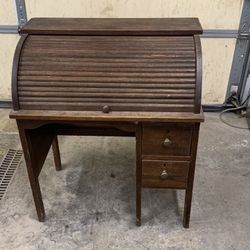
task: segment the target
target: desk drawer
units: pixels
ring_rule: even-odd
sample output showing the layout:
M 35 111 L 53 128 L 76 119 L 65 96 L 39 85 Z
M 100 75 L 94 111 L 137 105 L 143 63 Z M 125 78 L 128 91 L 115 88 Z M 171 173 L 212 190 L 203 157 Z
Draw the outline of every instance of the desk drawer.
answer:
M 189 156 L 191 151 L 192 127 L 190 126 L 180 126 L 182 125 L 174 126 L 175 125 L 168 126 L 164 126 L 144 125 L 143 128 L 142 152 L 143 155 L 150 155 L 183 156 Z
M 186 188 L 187 184 L 189 167 L 189 162 L 185 161 L 172 161 L 150 160 L 143 160 L 142 163 L 142 183 L 143 187 L 164 188 Z

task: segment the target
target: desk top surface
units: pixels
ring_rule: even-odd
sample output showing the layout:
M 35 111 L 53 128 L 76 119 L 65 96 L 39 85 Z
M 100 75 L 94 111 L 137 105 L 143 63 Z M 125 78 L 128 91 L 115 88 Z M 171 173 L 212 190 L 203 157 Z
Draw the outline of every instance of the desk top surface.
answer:
M 202 111 L 198 114 L 191 113 L 185 112 L 112 112 L 105 114 L 101 112 L 91 111 L 52 111 L 30 110 L 20 110 L 18 111 L 11 111 L 10 117 L 19 120 L 30 120 L 53 121 L 77 121 L 81 122 L 88 121 L 101 121 L 114 122 L 118 121 L 123 122 L 196 122 L 204 122 L 204 116 Z
M 44 18 L 32 18 L 27 24 L 22 27 L 20 33 L 38 34 L 79 35 L 187 35 L 200 34 L 203 32 L 198 18 L 114 18 Z

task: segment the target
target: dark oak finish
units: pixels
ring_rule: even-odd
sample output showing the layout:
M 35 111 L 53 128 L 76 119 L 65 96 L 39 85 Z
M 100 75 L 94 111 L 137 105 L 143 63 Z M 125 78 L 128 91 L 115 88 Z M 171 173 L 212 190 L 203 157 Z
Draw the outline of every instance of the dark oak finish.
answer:
M 191 209 L 192 196 L 193 190 L 193 186 L 195 170 L 195 165 L 197 152 L 197 148 L 199 135 L 199 130 L 200 124 L 196 124 L 193 132 L 192 145 L 191 155 L 190 168 L 188 176 L 187 187 L 185 197 L 184 213 L 183 220 L 183 224 L 185 228 L 189 228 L 190 217 Z
M 48 121 L 107 121 L 136 122 L 149 122 L 170 122 L 185 123 L 187 122 L 192 123 L 196 123 L 203 122 L 204 118 L 203 114 L 201 109 L 200 114 L 195 114 L 188 112 L 111 112 L 108 114 L 98 112 L 82 111 L 53 111 L 31 110 L 21 110 L 17 111 L 11 111 L 10 118 L 26 120 L 31 120 L 31 119 L 39 121 L 47 120 Z
M 142 181 L 142 162 L 141 158 L 142 152 L 142 145 L 141 147 L 142 141 L 142 125 L 140 122 L 137 126 L 136 133 L 136 225 L 139 226 L 141 225 L 141 199 Z
M 58 140 L 57 136 L 55 136 L 52 142 L 52 147 L 54 159 L 56 170 L 58 171 L 62 170 L 61 163 L 60 151 L 59 150 Z
M 195 81 L 196 77 L 195 50 L 194 40 L 192 36 L 169 37 L 165 36 L 135 36 L 131 37 L 123 36 L 114 36 L 111 40 L 109 36 L 55 36 L 29 35 L 23 46 L 21 60 L 19 60 L 17 85 L 20 109 L 29 110 L 85 110 L 102 111 L 105 106 L 105 113 L 112 111 L 172 111 L 193 112 L 196 108 L 200 110 L 200 104 L 195 107 Z
M 172 155 L 186 156 L 190 155 L 191 147 L 192 130 L 192 126 L 183 124 L 181 126 L 178 124 L 172 124 L 170 123 L 166 128 L 166 124 L 151 124 L 145 124 L 143 127 L 142 150 L 142 155 L 169 155 L 174 156 Z M 168 140 L 168 144 L 164 145 L 164 140 Z
M 185 35 L 202 34 L 202 28 L 198 18 L 118 18 L 68 18 L 33 18 L 21 29 L 21 33 L 53 35 L 65 34 L 70 35 L 141 35 L 162 35 L 166 36 L 173 35 Z
M 22 36 L 17 46 L 13 62 L 12 83 L 12 94 L 14 111 L 10 112 L 10 118 L 16 118 L 39 222 L 45 220 L 45 212 L 38 178 L 48 153 L 52 145 L 56 170 L 62 170 L 57 135 L 132 136 L 136 138 L 136 224 L 141 226 L 141 204 L 142 188 L 170 188 L 186 190 L 183 221 L 184 227 L 189 227 L 199 128 L 199 124 L 204 120 L 200 102 L 202 74 L 201 49 L 199 35 L 202 30 L 197 18 L 168 19 L 68 19 L 35 18 L 30 20 L 21 30 Z
M 37 150 L 37 153 L 35 153 L 35 146 L 31 139 L 33 139 L 30 133 L 22 126 L 22 122 L 17 121 L 18 129 L 21 142 L 28 173 L 30 183 L 33 195 L 33 197 L 38 217 L 39 221 L 41 221 L 41 222 L 45 220 L 45 213 L 39 182 L 38 177 L 39 173 L 38 169 L 39 165 L 37 163 L 36 156 L 40 151 Z
M 201 94 L 202 76 L 202 55 L 201 46 L 200 37 L 196 35 L 194 35 L 195 52 L 196 56 L 196 88 L 195 93 L 196 91 L 195 102 L 195 113 L 199 113 L 200 112 L 201 102 Z
M 18 68 L 20 57 L 21 51 L 25 41 L 28 36 L 29 35 L 23 35 L 19 41 L 17 46 L 15 52 L 13 60 L 12 77 L 12 103 L 14 110 L 19 110 L 18 89 L 17 90 L 18 73 Z
M 187 183 L 189 168 L 189 162 L 181 161 L 175 161 L 153 160 L 143 160 L 142 163 L 142 185 L 143 187 L 160 188 L 179 188 L 184 189 L 187 187 Z M 164 174 L 165 172 L 165 176 L 164 178 Z

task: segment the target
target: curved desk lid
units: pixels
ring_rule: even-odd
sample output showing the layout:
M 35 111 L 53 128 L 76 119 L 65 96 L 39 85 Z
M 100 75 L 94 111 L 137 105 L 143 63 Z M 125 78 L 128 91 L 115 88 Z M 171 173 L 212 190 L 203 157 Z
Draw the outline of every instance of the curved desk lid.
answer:
M 203 31 L 198 18 L 114 18 L 44 18 L 32 18 L 20 31 L 20 33 L 37 34 L 72 35 L 141 35 L 186 35 L 201 34 Z
M 36 18 L 30 20 L 22 30 L 23 34 L 17 46 L 14 59 L 12 75 L 12 88 L 13 106 L 15 110 L 100 111 L 106 114 L 113 111 L 156 112 L 191 112 L 196 114 L 200 113 L 201 85 L 201 47 L 199 37 L 196 33 L 201 33 L 201 28 L 197 18 L 164 19 L 94 19 Z

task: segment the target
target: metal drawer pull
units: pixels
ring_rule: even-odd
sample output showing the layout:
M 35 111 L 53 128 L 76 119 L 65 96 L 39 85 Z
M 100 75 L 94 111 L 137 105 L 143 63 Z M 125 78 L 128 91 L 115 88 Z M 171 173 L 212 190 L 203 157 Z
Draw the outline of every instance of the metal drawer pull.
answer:
M 160 176 L 161 179 L 163 180 L 167 179 L 169 175 L 168 174 L 166 170 L 163 170 Z
M 163 143 L 164 147 L 167 147 L 171 145 L 172 143 L 170 139 L 168 138 L 166 138 Z

